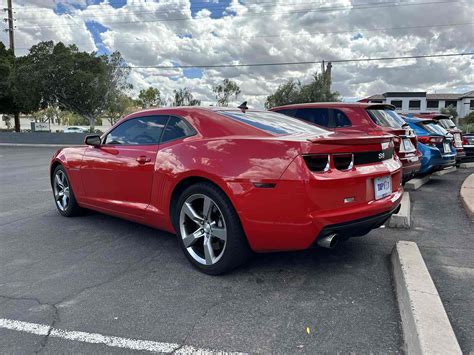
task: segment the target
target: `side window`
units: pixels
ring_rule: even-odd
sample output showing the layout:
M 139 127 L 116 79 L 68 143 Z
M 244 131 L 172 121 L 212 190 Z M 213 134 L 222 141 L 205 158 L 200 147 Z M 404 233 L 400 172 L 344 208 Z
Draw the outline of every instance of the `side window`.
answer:
M 120 145 L 148 145 L 159 144 L 162 133 L 168 120 L 168 116 L 146 116 L 144 117 L 139 117 L 128 120 L 124 122 L 112 130 L 105 138 L 105 144 Z
M 336 128 L 343 127 L 348 127 L 352 125 L 351 122 L 344 112 L 343 112 L 339 110 L 335 109 L 333 110 L 334 118 L 334 125 Z
M 298 109 L 295 117 L 303 120 L 309 122 L 325 127 L 329 127 L 329 109 L 323 108 L 304 108 L 302 109 Z
M 177 117 L 171 116 L 165 129 L 162 140 L 162 144 L 164 142 L 170 141 L 189 136 L 196 134 L 196 131 L 184 120 Z

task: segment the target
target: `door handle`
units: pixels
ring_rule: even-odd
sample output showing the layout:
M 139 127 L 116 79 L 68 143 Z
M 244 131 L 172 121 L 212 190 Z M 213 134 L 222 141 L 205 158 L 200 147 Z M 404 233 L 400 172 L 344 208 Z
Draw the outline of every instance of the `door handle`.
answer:
M 151 161 L 151 158 L 144 156 L 140 156 L 136 158 L 137 162 L 140 164 L 144 164 Z

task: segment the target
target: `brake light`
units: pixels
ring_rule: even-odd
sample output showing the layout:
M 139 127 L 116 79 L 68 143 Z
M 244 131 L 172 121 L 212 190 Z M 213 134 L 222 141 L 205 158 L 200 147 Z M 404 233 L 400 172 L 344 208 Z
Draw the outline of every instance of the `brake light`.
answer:
M 309 169 L 314 172 L 325 172 L 329 170 L 329 155 L 327 154 L 323 154 L 319 155 L 310 155 L 304 156 L 304 159 Z
M 463 137 L 462 142 L 463 145 L 469 145 L 469 142 L 466 137 Z

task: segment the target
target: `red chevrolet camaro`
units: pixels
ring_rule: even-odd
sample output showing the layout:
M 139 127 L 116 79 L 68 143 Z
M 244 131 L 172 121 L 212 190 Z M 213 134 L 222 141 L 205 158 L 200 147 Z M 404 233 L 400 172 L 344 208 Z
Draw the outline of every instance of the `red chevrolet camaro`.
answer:
M 203 272 L 217 274 L 231 270 L 245 261 L 252 251 L 259 252 L 306 249 L 316 244 L 331 248 L 340 240 L 363 235 L 383 224 L 398 209 L 403 191 L 401 184 L 401 163 L 394 153 L 392 135 L 352 135 L 330 132 L 297 119 L 273 112 L 219 108 L 176 107 L 141 111 L 125 117 L 102 136 L 94 135 L 86 137 L 84 146 L 60 149 L 53 157 L 51 163 L 51 180 L 56 206 L 63 216 L 72 216 L 86 208 L 117 216 L 177 234 L 184 253 L 191 263 Z

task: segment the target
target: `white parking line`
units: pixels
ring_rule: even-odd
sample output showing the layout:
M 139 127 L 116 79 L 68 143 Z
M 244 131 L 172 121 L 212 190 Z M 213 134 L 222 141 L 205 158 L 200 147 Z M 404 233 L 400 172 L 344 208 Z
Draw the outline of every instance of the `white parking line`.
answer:
M 71 331 L 52 328 L 48 325 L 0 318 L 0 328 L 6 329 L 38 335 L 45 336 L 49 333 L 49 337 L 53 337 L 93 344 L 103 344 L 110 347 L 114 347 L 152 352 L 184 354 L 194 353 L 205 354 L 214 354 L 216 353 L 223 354 L 228 352 L 216 351 L 206 349 L 196 348 L 188 345 L 184 346 L 174 343 L 168 343 L 126 338 L 113 336 L 108 336 L 96 333 L 90 333 L 78 331 Z

